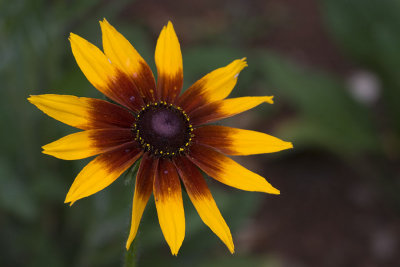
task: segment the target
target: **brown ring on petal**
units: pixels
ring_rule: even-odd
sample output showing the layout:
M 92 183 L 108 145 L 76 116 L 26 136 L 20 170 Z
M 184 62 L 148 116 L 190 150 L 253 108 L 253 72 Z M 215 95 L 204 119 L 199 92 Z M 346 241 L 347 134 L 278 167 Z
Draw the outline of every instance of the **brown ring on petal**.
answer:
M 140 62 L 140 68 L 138 72 L 134 74 L 134 78 L 133 76 L 134 81 L 143 100 L 146 104 L 149 103 L 156 101 L 157 95 L 155 82 L 153 74 L 149 66 L 144 62 Z
M 107 101 L 96 99 L 89 99 L 90 107 L 88 110 L 88 115 L 90 119 L 90 124 L 80 128 L 85 129 L 101 129 L 113 127 L 124 128 L 130 128 L 135 121 L 135 116 L 130 112 L 126 109 L 118 105 L 111 103 Z
M 180 106 L 187 112 L 190 114 L 192 111 L 208 103 L 207 99 L 204 97 L 203 92 L 204 82 L 200 81 L 194 84 L 189 88 L 178 98 L 177 103 Z
M 93 141 L 93 145 L 98 148 L 113 148 L 122 146 L 127 143 L 131 142 L 134 138 L 133 133 L 128 129 L 130 128 L 112 128 L 110 129 L 102 129 L 93 131 L 90 137 Z
M 221 110 L 220 105 L 221 107 L 221 101 L 217 101 L 215 102 L 209 103 L 198 108 L 189 113 L 191 118 L 192 123 L 195 127 L 196 126 L 216 121 L 224 118 L 228 115 L 222 113 Z
M 140 107 L 144 105 L 144 101 L 142 96 L 136 84 L 133 80 L 134 77 L 130 77 L 125 73 L 117 69 L 117 73 L 115 77 L 111 77 L 107 86 L 108 90 L 103 91 L 108 97 L 126 107 L 134 111 L 140 110 Z
M 168 75 L 164 74 L 160 74 L 158 77 L 157 83 L 158 93 L 160 94 L 158 99 L 162 101 L 165 101 L 169 103 L 175 103 L 177 98 L 178 98 L 182 88 L 183 84 L 183 74 L 182 70 L 174 74 L 176 75 L 172 77 Z

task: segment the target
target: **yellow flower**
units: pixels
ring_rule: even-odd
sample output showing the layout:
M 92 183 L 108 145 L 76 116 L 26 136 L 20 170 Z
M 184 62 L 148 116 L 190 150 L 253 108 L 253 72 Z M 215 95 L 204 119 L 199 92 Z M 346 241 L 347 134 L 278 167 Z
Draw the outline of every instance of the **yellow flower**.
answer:
M 245 58 L 237 60 L 206 75 L 180 95 L 183 83 L 182 57 L 179 43 L 171 21 L 162 29 L 156 45 L 155 56 L 158 78 L 156 83 L 149 66 L 129 42 L 104 19 L 101 24 L 104 53 L 86 40 L 72 33 L 69 38 L 74 56 L 80 68 L 92 85 L 109 98 L 119 104 L 96 99 L 63 95 L 48 94 L 31 96 L 28 100 L 48 115 L 64 123 L 83 130 L 62 138 L 43 147 L 43 153 L 65 160 L 76 160 L 100 154 L 79 172 L 66 197 L 65 203 L 71 203 L 100 191 L 109 185 L 138 160 L 142 158 L 136 179 L 132 210 L 131 230 L 126 245 L 128 249 L 136 235 L 143 212 L 152 192 L 154 196 L 161 229 L 173 255 L 177 255 L 185 235 L 185 221 L 180 180 L 184 183 L 189 197 L 204 223 L 221 239 L 233 254 L 234 246 L 229 228 L 220 213 L 199 169 L 221 183 L 244 190 L 280 194 L 277 190 L 263 178 L 243 167 L 225 155 L 246 155 L 275 152 L 293 147 L 292 144 L 266 134 L 247 130 L 206 124 L 241 113 L 265 102 L 272 104 L 272 96 L 226 98 L 235 86 L 240 71 L 247 66 Z

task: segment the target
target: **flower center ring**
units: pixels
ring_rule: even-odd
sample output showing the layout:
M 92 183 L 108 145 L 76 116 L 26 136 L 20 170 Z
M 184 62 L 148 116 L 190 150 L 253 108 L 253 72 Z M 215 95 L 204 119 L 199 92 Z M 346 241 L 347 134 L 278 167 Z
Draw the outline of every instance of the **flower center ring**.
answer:
M 136 121 L 132 128 L 136 141 L 141 145 L 144 150 L 149 152 L 153 155 L 160 157 L 172 157 L 183 154 L 189 149 L 193 135 L 193 129 L 188 116 L 180 107 L 162 101 L 160 102 L 150 103 L 143 107 L 136 116 Z

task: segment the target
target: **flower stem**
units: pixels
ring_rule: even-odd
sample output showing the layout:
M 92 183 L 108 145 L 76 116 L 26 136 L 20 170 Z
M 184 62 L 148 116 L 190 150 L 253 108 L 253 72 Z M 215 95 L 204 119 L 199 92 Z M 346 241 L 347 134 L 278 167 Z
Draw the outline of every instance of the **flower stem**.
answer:
M 136 243 L 134 240 L 131 245 L 128 251 L 126 251 L 125 258 L 124 267 L 135 267 L 137 262 L 136 255 Z
M 135 267 L 137 262 L 136 255 L 136 243 L 137 237 L 132 243 L 129 249 L 125 254 L 124 267 Z M 134 181 L 138 171 L 140 164 L 141 159 L 135 162 L 135 163 L 129 170 L 126 175 L 125 185 L 129 185 L 130 184 Z

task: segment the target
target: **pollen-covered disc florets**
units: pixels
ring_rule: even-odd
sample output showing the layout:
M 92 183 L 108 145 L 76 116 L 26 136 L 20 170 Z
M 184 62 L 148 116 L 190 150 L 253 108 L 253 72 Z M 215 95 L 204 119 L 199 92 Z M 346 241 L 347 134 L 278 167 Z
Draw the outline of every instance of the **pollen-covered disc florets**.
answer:
M 161 102 L 151 103 L 142 108 L 136 116 L 136 121 L 132 129 L 135 135 L 136 141 L 141 145 L 144 150 L 149 152 L 154 155 L 161 157 L 171 157 L 185 153 L 190 146 L 193 135 L 193 129 L 188 116 L 181 108 L 162 101 Z

